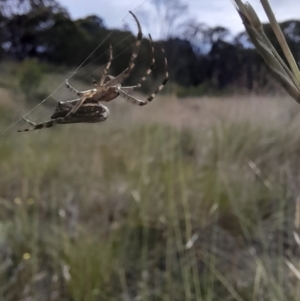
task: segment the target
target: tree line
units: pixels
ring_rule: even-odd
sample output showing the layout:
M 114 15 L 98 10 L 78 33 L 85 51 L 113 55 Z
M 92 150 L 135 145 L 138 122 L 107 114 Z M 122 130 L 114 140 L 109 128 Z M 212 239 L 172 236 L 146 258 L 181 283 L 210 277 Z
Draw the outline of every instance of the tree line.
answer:
M 117 74 L 126 68 L 130 57 L 135 36 L 129 30 L 115 30 L 110 36 L 111 30 L 106 27 L 102 17 L 92 15 L 82 19 L 72 20 L 67 10 L 55 0 L 1 0 L 0 5 L 0 58 L 22 61 L 26 58 L 36 58 L 41 61 L 57 65 L 78 66 L 97 48 L 90 58 L 93 66 L 106 64 L 107 58 L 107 50 L 112 43 L 114 53 L 113 72 Z M 171 81 L 179 87 L 192 88 L 199 88 L 198 92 L 220 91 L 228 89 L 237 90 L 256 91 L 274 89 L 275 82 L 270 76 L 262 60 L 252 46 L 245 32 L 233 36 L 229 30 L 219 26 L 211 28 L 204 24 L 189 20 L 181 25 L 177 35 L 169 33 L 160 41 L 164 47 L 169 64 Z M 281 23 L 281 26 L 291 49 L 296 58 L 300 61 L 300 20 L 291 20 Z M 144 38 L 138 59 L 136 76 L 140 75 L 142 71 L 147 68 L 150 62 L 151 50 L 148 40 Z M 270 39 L 276 46 L 276 39 L 269 25 L 265 23 L 264 28 Z M 156 70 L 153 74 L 153 81 L 162 72 L 163 64 L 158 64 Z M 158 63 L 163 58 L 158 46 L 155 56 Z M 99 46 L 100 41 L 105 42 Z

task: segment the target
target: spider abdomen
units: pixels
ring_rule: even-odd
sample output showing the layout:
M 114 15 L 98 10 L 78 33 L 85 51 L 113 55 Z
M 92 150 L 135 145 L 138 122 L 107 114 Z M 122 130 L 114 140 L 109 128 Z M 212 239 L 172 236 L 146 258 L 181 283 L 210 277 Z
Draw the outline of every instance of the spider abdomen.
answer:
M 51 117 L 51 119 L 56 119 L 63 118 L 65 119 L 61 119 L 56 122 L 61 124 L 76 123 L 94 123 L 104 121 L 108 116 L 108 109 L 104 106 L 96 102 L 91 99 L 87 99 L 85 103 L 79 108 L 75 114 L 72 114 L 67 117 L 67 115 L 73 107 L 79 100 L 60 102 L 57 105 L 54 113 Z

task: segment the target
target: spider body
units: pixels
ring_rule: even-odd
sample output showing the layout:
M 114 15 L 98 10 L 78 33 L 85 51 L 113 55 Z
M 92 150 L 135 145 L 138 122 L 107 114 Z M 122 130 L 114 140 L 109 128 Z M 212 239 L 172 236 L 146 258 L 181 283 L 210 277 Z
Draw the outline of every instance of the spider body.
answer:
M 85 91 L 79 91 L 70 85 L 67 79 L 66 82 L 66 87 L 76 94 L 79 98 L 69 101 L 62 101 L 57 104 L 54 114 L 51 116 L 51 120 L 38 124 L 36 124 L 23 117 L 24 121 L 30 124 L 31 128 L 18 131 L 20 132 L 52 127 L 56 124 L 83 123 L 93 123 L 105 121 L 107 119 L 109 112 L 107 108 L 99 102 L 110 102 L 119 96 L 131 103 L 136 105 L 143 106 L 152 101 L 152 100 L 166 84 L 168 80 L 167 61 L 166 57 L 164 56 L 165 74 L 165 78 L 156 90 L 145 100 L 141 100 L 129 94 L 129 92 L 140 88 L 147 77 L 152 72 L 155 63 L 153 42 L 151 37 L 149 34 L 149 39 L 151 47 L 152 60 L 150 65 L 145 74 L 135 86 L 122 86 L 122 82 L 129 77 L 135 65 L 135 62 L 141 42 L 142 36 L 141 26 L 136 16 L 131 11 L 130 13 L 137 23 L 138 29 L 138 33 L 132 54 L 128 66 L 125 70 L 115 77 L 107 74 L 113 58 L 112 47 L 110 45 L 109 54 L 109 59 L 104 68 L 101 77 L 99 81 L 92 78 L 95 88 Z M 161 49 L 164 55 L 164 49 L 162 47 Z
M 67 116 L 71 109 L 77 104 L 80 99 L 74 99 L 76 100 L 63 102 L 63 100 L 57 104 L 55 111 L 51 118 L 54 121 L 59 119 L 59 124 L 80 123 L 95 123 L 103 121 L 107 118 L 109 113 L 108 109 L 103 105 L 99 103 L 95 103 L 93 99 L 86 99 L 83 105 L 79 108 L 75 114 Z
M 101 104 L 94 101 L 93 99 L 89 98 L 82 104 L 75 114 L 68 115 L 72 109 L 80 100 L 80 98 L 70 101 L 62 101 L 57 104 L 54 114 L 51 116 L 51 120 L 37 124 L 34 123 L 23 117 L 24 120 L 32 126 L 31 128 L 23 130 L 19 130 L 19 132 L 24 131 L 28 131 L 35 130 L 52 127 L 57 124 L 85 123 L 96 123 L 101 122 L 106 120 L 109 114 L 108 108 Z

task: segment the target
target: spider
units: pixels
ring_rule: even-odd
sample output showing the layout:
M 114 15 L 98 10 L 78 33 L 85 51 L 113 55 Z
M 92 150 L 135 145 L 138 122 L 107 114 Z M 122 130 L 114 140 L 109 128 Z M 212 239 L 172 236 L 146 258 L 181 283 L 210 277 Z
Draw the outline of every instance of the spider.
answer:
M 68 101 L 62 101 L 58 102 L 54 113 L 51 117 L 51 120 L 37 124 L 23 117 L 24 121 L 31 125 L 31 127 L 23 130 L 19 130 L 18 132 L 28 131 L 52 127 L 57 124 L 84 123 L 96 123 L 104 121 L 108 118 L 109 112 L 108 108 L 100 102 L 109 102 L 118 97 L 119 96 L 131 103 L 136 105 L 143 106 L 151 102 L 156 95 L 162 90 L 168 81 L 169 75 L 167 70 L 168 66 L 163 47 L 161 49 L 164 56 L 165 78 L 155 91 L 145 100 L 141 100 L 129 94 L 129 92 L 140 88 L 148 76 L 152 72 L 155 63 L 153 42 L 150 33 L 149 36 L 149 40 L 151 48 L 151 52 L 152 58 L 151 63 L 145 74 L 136 85 L 130 86 L 122 86 L 122 82 L 129 77 L 135 65 L 135 61 L 137 57 L 142 38 L 142 33 L 141 26 L 137 17 L 130 11 L 129 11 L 137 24 L 138 32 L 135 44 L 128 66 L 125 70 L 115 77 L 107 74 L 113 59 L 112 47 L 110 44 L 109 53 L 109 58 L 103 70 L 100 80 L 97 82 L 95 78 L 91 77 L 95 88 L 85 91 L 79 91 L 70 85 L 67 79 L 66 82 L 66 87 L 76 94 L 78 98 Z

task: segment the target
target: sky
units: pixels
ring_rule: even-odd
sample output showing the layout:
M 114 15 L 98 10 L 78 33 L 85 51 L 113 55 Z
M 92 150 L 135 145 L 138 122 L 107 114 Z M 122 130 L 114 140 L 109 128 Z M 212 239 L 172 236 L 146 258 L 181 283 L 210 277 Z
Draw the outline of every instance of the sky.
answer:
M 111 28 L 122 28 L 126 25 L 133 29 L 133 23 L 128 14 L 128 10 L 132 10 L 138 16 L 144 32 L 150 32 L 154 38 L 159 38 L 160 32 L 160 24 L 157 13 L 151 4 L 151 0 L 58 0 L 69 12 L 72 18 L 76 19 L 84 17 L 91 14 L 97 15 L 103 19 L 106 27 Z M 212 26 L 220 25 L 230 29 L 234 35 L 244 29 L 241 21 L 233 5 L 230 0 L 185 0 L 189 7 L 188 18 L 193 18 L 202 23 Z M 290 19 L 296 19 L 300 20 L 300 0 L 269 0 L 278 21 L 284 21 Z M 259 0 L 247 0 L 254 8 L 263 22 L 268 21 L 263 11 Z

